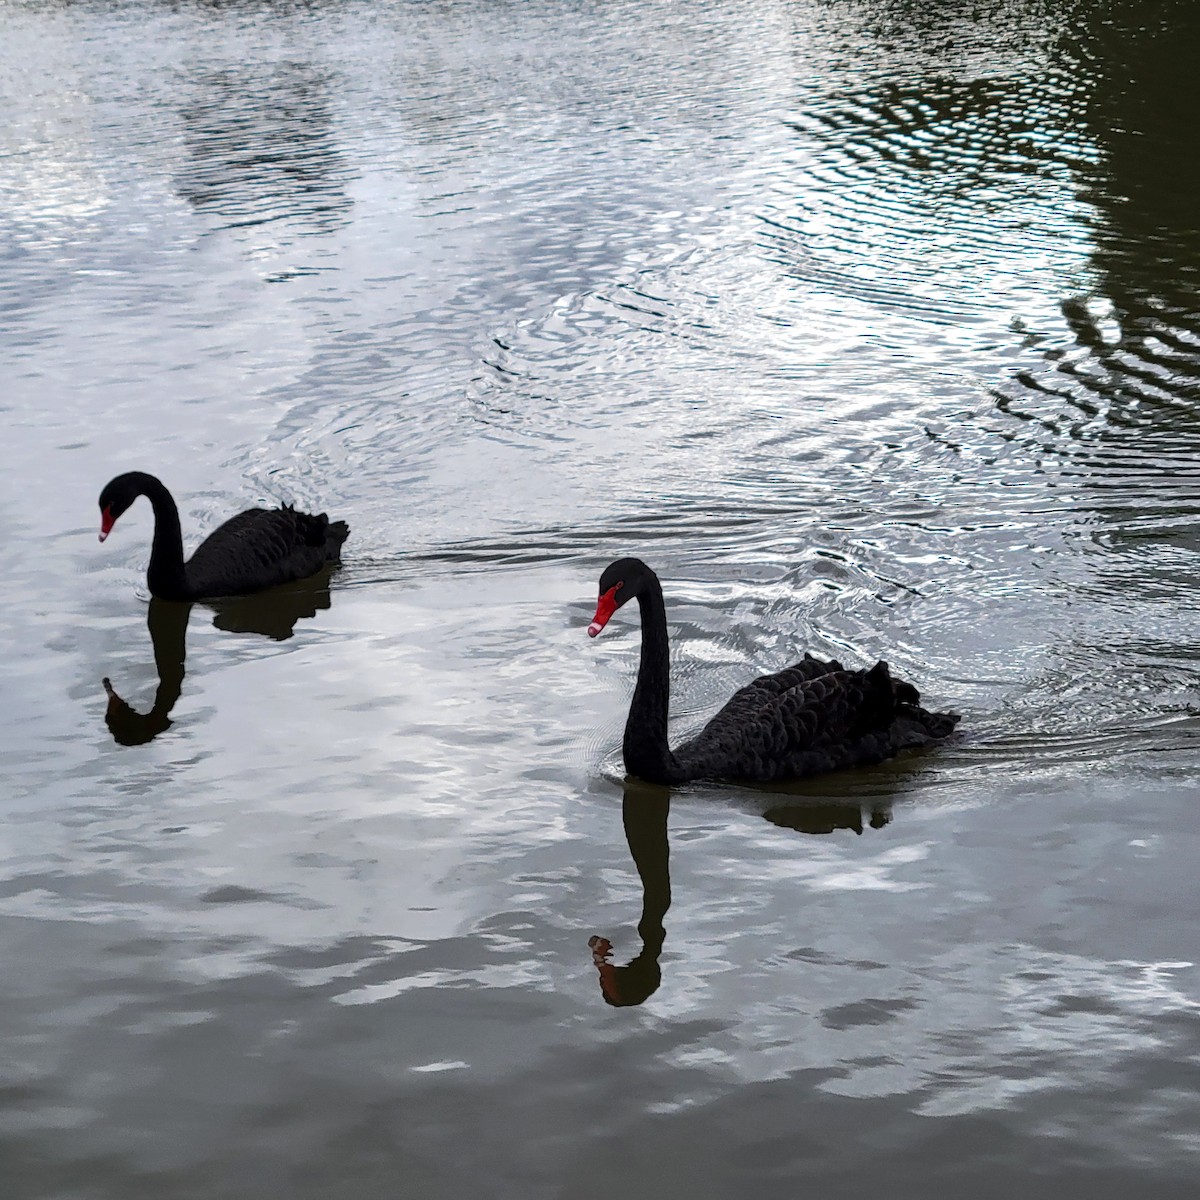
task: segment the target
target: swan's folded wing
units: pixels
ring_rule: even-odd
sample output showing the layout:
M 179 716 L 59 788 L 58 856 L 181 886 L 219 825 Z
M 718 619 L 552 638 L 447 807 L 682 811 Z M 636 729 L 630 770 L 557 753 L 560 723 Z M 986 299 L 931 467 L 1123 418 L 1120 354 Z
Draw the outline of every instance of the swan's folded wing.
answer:
M 289 506 L 278 509 L 251 509 L 238 514 L 219 527 L 198 547 L 186 567 L 189 582 L 200 595 L 227 595 L 256 590 L 305 577 L 319 570 L 327 558 L 322 543 L 315 535 L 315 525 L 323 529 L 328 525 L 327 518 L 298 513 Z
M 735 730 L 751 719 L 774 699 L 821 676 L 843 671 L 842 665 L 834 660 L 824 661 L 807 654 L 803 659 L 776 673 L 760 676 L 737 691 L 708 723 L 703 733 L 727 729 Z
M 881 662 L 867 671 L 839 671 L 829 673 L 780 694 L 773 705 L 775 722 L 786 741 L 781 751 L 808 750 L 822 745 L 843 744 L 876 730 L 885 729 L 892 723 L 896 709 L 896 697 L 886 663 Z
M 696 737 L 676 748 L 675 755 L 680 764 L 703 763 L 705 775 L 760 780 L 791 778 L 848 764 L 862 740 L 887 729 L 895 714 L 896 700 L 886 664 L 880 663 L 869 671 L 845 671 L 840 666 L 807 659 L 783 672 L 757 680 L 740 691 Z

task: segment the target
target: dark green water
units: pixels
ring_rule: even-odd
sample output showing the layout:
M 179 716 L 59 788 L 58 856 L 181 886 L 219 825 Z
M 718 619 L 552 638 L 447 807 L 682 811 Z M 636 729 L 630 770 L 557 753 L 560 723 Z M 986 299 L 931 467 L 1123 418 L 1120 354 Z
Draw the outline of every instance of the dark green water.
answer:
M 1200 175 L 1194 97 L 1200 26 L 1187 3 L 464 3 L 0 3 L 0 421 L 6 569 L 0 854 L 0 1193 L 8 1200 L 267 1197 L 864 1197 L 1191 1197 L 1200 1178 L 1200 926 L 1197 921 L 1200 506 Z M 637 660 L 637 623 L 620 616 L 596 643 L 584 636 L 604 564 L 632 552 L 657 568 L 668 594 L 677 729 L 705 718 L 734 687 L 809 650 L 862 664 L 884 656 L 934 704 L 963 712 L 962 739 L 941 751 L 772 793 L 699 786 L 663 796 L 623 784 L 618 745 Z M 239 507 L 270 499 L 323 509 L 353 525 L 343 571 L 263 603 L 164 614 L 146 603 L 150 510 L 141 504 L 98 546 L 96 494 L 111 475 L 152 469 L 176 492 L 190 545 Z

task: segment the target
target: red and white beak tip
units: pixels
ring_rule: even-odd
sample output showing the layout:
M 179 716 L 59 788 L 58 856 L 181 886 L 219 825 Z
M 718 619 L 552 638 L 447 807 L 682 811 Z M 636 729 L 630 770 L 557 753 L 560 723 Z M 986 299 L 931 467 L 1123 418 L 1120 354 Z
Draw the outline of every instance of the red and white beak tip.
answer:
M 589 636 L 594 638 L 598 635 L 607 623 L 617 608 L 616 599 L 617 588 L 613 587 L 599 596 L 596 610 L 592 621 L 589 625 L 587 631 Z
M 106 539 L 110 531 L 111 530 L 106 529 L 102 529 L 99 534 L 98 537 L 99 542 L 103 543 Z

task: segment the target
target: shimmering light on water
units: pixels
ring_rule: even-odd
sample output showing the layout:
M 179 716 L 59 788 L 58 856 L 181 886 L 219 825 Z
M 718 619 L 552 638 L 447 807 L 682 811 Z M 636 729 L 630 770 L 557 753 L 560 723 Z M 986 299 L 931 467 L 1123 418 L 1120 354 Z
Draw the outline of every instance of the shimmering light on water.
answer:
M 1185 5 L 903 3 L 404 3 L 25 3 L 0 5 L 0 402 L 6 544 L 4 822 L 0 829 L 0 1189 L 6 1197 L 423 1196 L 842 1195 L 1192 1195 L 1197 1175 L 1200 945 L 1196 931 L 1197 629 L 1200 186 L 1190 102 L 1197 39 Z M 586 639 L 600 569 L 626 552 L 653 563 L 668 593 L 677 729 L 699 722 L 737 685 L 808 650 L 861 663 L 880 657 L 963 718 L 963 739 L 938 752 L 773 791 L 698 786 L 664 797 L 623 780 L 618 746 L 639 644 L 632 621 Z M 135 507 L 99 547 L 94 499 L 108 477 L 132 466 L 156 471 L 178 496 L 189 545 L 240 506 L 275 499 L 327 510 L 353 525 L 346 566 L 326 586 L 167 619 L 145 602 L 150 512 Z

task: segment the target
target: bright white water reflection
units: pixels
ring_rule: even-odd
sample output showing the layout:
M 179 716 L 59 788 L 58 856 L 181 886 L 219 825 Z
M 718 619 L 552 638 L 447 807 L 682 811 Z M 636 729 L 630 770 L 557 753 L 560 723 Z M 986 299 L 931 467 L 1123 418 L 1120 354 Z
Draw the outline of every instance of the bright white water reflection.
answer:
M 0 4 L 0 402 L 6 542 L 4 820 L 0 837 L 0 1180 L 11 1197 L 355 1196 L 792 1196 L 806 1183 L 832 1194 L 1117 1195 L 1190 1196 L 1197 1170 L 1196 706 L 1200 208 L 1189 100 L 1197 42 L 1184 7 L 1010 2 L 994 13 L 961 3 L 403 3 L 61 4 Z M 635 622 L 586 639 L 600 569 L 631 552 L 658 569 L 668 598 L 678 730 L 704 718 L 739 684 L 808 650 L 861 663 L 881 657 L 962 719 L 963 738 L 940 751 L 771 792 L 705 786 L 665 795 L 623 783 L 618 745 L 638 654 Z M 346 566 L 329 581 L 254 605 L 147 607 L 148 509 L 136 508 L 97 546 L 95 498 L 107 478 L 130 467 L 157 472 L 178 496 L 189 546 L 240 506 L 281 499 L 349 520 Z

